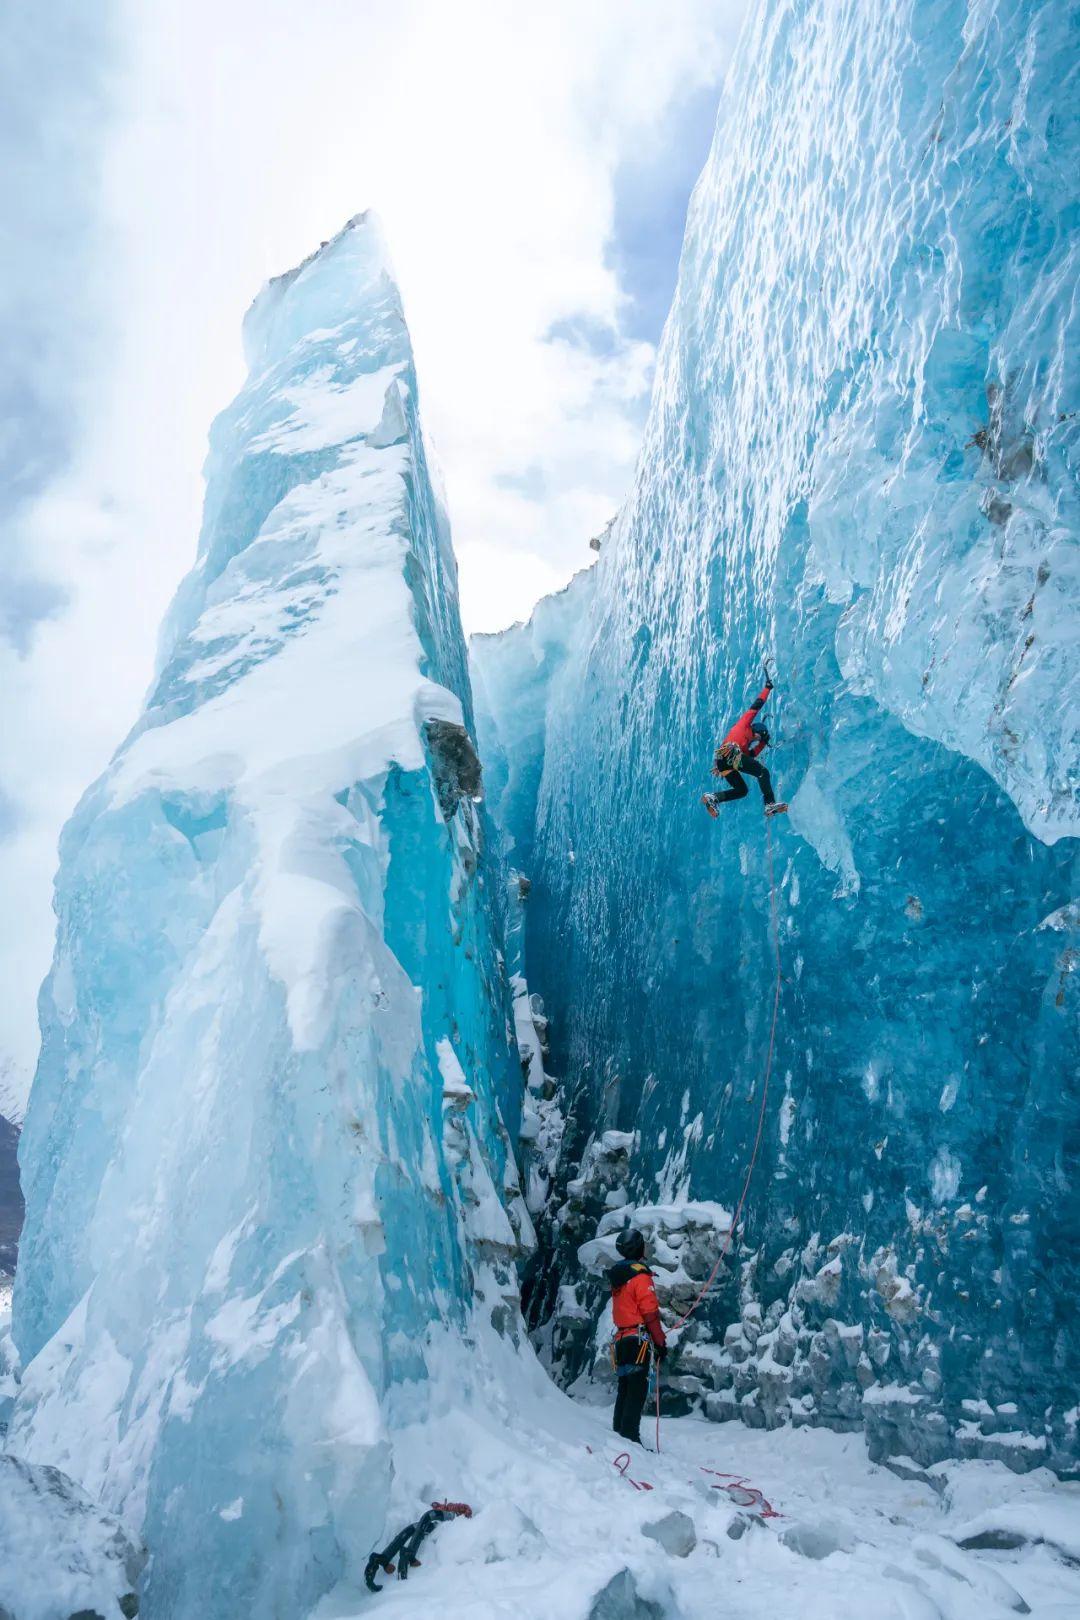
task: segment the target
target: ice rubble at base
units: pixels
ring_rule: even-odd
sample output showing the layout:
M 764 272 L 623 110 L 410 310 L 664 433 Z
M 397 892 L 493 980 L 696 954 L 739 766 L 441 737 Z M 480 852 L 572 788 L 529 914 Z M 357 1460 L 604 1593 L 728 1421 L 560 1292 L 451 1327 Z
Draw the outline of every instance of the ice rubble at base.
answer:
M 80 1486 L 57 1469 L 33 1465 L 4 1451 L 5 1437 L 18 1386 L 19 1363 L 10 1332 L 11 1286 L 0 1280 L 0 1620 L 67 1620 L 94 1615 L 103 1620 L 130 1620 L 139 1610 L 138 1588 L 146 1560 L 146 1549 L 126 1532 L 119 1519 L 103 1510 Z
M 57 954 L 41 1000 L 43 1048 L 20 1147 L 28 1213 L 15 1292 L 14 1335 L 25 1364 L 5 1444 L 20 1457 L 67 1471 L 151 1546 L 143 1610 L 151 1616 L 272 1612 L 301 1615 L 363 1560 L 382 1531 L 392 1473 L 392 1423 L 423 1412 L 432 1333 L 477 1338 L 518 1327 L 516 1259 L 532 1239 L 510 1148 L 522 1088 L 484 869 L 468 684 L 447 523 L 428 465 L 408 336 L 376 224 L 363 216 L 258 298 L 244 324 L 250 379 L 213 427 L 199 557 L 172 607 L 146 712 L 64 829 L 57 889 Z
M 687 1418 L 664 1420 L 661 1455 L 638 1454 L 627 1472 L 653 1490 L 637 1490 L 616 1468 L 608 1413 L 571 1403 L 518 1363 L 511 1393 L 494 1365 L 489 1406 L 457 1401 L 429 1422 L 398 1435 L 395 1509 L 402 1522 L 432 1482 L 433 1457 L 451 1473 L 478 1511 L 426 1543 L 423 1571 L 382 1593 L 378 1602 L 401 1620 L 430 1616 L 434 1605 L 449 1620 L 496 1620 L 511 1613 L 525 1620 L 587 1620 L 618 1599 L 617 1620 L 649 1612 L 633 1605 L 656 1604 L 664 1620 L 697 1620 L 729 1611 L 749 1620 L 796 1612 L 810 1620 L 992 1620 L 1028 1611 L 1044 1620 L 1064 1620 L 1080 1596 L 1080 1570 L 1067 1561 L 1066 1548 L 1027 1542 L 1003 1553 L 964 1551 L 955 1538 L 990 1504 L 1008 1524 L 1027 1514 L 1048 1526 L 1077 1510 L 1078 1492 L 1041 1469 L 1020 1478 L 998 1463 L 948 1463 L 916 1482 L 869 1463 L 859 1439 L 819 1430 L 754 1431 Z M 317 1620 L 348 1620 L 368 1611 L 362 1599 L 341 1590 L 325 1601 Z M 670 1518 L 693 1529 L 679 1540 L 654 1534 L 657 1524 Z M 781 1517 L 772 1520 L 744 1500 L 760 1490 Z
M 1077 1486 L 1062 1485 L 1043 1468 L 1020 1479 L 997 1463 L 949 1463 L 915 1479 L 916 1470 L 885 1471 L 868 1463 L 860 1441 L 818 1430 L 758 1432 L 686 1419 L 664 1420 L 662 1455 L 642 1455 L 631 1472 L 654 1489 L 638 1492 L 616 1469 L 606 1409 L 594 1413 L 567 1400 L 505 1339 L 480 1344 L 484 1391 L 471 1376 L 471 1352 L 447 1338 L 435 1360 L 432 1394 L 423 1418 L 398 1428 L 386 1520 L 396 1528 L 453 1480 L 455 1491 L 475 1505 L 474 1519 L 448 1525 L 424 1546 L 423 1565 L 406 1584 L 391 1582 L 377 1602 L 399 1620 L 428 1620 L 435 1608 L 447 1620 L 492 1620 L 512 1612 L 522 1620 L 589 1620 L 607 1596 L 620 1620 L 653 1603 L 664 1620 L 692 1620 L 717 1613 L 717 1602 L 736 1605 L 744 1620 L 768 1620 L 792 1610 L 815 1620 L 992 1620 L 1019 1612 L 1014 1595 L 1042 1620 L 1064 1620 L 1080 1602 L 1080 1569 L 1067 1561 L 1076 1548 Z M 370 1598 L 345 1580 L 315 1609 L 316 1620 L 352 1620 L 369 1612 Z M 960 1543 L 989 1523 L 1006 1551 L 961 1550 Z M 761 1490 L 782 1518 L 766 1521 L 752 1498 Z M 67 1620 L 71 1611 L 43 1611 L 39 1620 Z
M 523 626 L 472 644 L 479 733 L 505 860 L 531 883 L 525 922 L 529 982 L 550 1016 L 550 1066 L 591 1126 L 634 1133 L 634 1158 L 589 1195 L 589 1130 L 567 1131 L 540 1341 L 569 1381 L 590 1366 L 599 1295 L 574 1258 L 617 1196 L 622 1207 L 737 1198 L 760 1103 L 771 989 L 769 865 L 756 793 L 711 824 L 698 806 L 716 739 L 759 687 L 762 655 L 776 656 L 780 684 L 766 713 L 790 820 L 771 827 L 784 983 L 766 1134 L 744 1231 L 718 1287 L 670 1368 L 719 1416 L 868 1427 L 876 1452 L 908 1452 L 924 1466 L 953 1452 L 1072 1467 L 1080 1458 L 1074 1385 L 1080 1342 L 1072 1301 L 1080 1284 L 1078 870 L 1077 478 L 1077 103 L 1062 97 L 1058 66 L 1075 44 L 1069 8 L 1049 0 L 840 0 L 761 5 L 749 26 L 711 156 L 695 191 L 636 484 L 594 567 Z
M 103 1512 L 89 1496 L 56 1468 L 32 1466 L 13 1456 L 0 1454 L 0 1616 L 10 1620 L 110 1620 L 131 1620 L 139 1611 L 137 1590 L 146 1558 L 145 1550 L 132 1542 L 117 1518 Z
M 0 1443 L 6 1431 L 17 1389 L 18 1358 L 10 1330 L 11 1302 L 11 1287 L 5 1280 L 0 1280 Z

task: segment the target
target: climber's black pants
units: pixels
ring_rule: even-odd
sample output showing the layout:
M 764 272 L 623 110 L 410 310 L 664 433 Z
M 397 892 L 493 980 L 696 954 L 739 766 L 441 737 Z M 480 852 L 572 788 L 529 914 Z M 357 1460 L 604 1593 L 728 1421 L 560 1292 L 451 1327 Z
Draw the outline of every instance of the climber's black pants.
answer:
M 748 788 L 741 775 L 749 775 L 758 779 L 765 804 L 770 806 L 776 802 L 769 772 L 759 761 L 744 754 L 738 771 L 727 772 L 726 780 L 732 784 L 726 791 L 719 792 L 714 795 L 714 802 L 718 804 L 742 798 L 748 794 Z
M 617 1387 L 613 1420 L 614 1432 L 628 1441 L 640 1443 L 640 1422 L 647 1396 L 650 1359 L 648 1353 L 639 1366 L 635 1366 L 640 1349 L 640 1341 L 634 1333 L 616 1341 L 615 1348 Z M 622 1370 L 633 1367 L 632 1371 Z

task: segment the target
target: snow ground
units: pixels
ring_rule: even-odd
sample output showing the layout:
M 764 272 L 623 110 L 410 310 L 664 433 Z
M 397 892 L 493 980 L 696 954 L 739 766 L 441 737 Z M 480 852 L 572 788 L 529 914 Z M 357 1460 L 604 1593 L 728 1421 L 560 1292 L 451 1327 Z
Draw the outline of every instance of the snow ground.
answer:
M 385 1542 L 430 1501 L 444 1497 L 471 1502 L 475 1517 L 441 1525 L 421 1551 L 422 1566 L 404 1583 L 386 1576 L 376 1611 L 388 1620 L 587 1620 L 594 1597 L 620 1570 L 630 1569 L 640 1596 L 658 1607 L 624 1610 L 628 1620 L 651 1613 L 677 1620 L 777 1620 L 986 1620 L 1020 1611 L 1050 1620 L 1080 1615 L 1080 1566 L 1046 1543 L 1007 1552 L 964 1552 L 951 1540 L 990 1515 L 995 1525 L 1042 1525 L 1045 1536 L 1080 1519 L 1080 1485 L 1063 1484 L 1046 1470 L 1018 1477 L 996 1462 L 951 1463 L 932 1471 L 933 1484 L 905 1480 L 867 1460 L 863 1436 L 803 1428 L 764 1432 L 692 1418 L 662 1420 L 660 1455 L 635 1450 L 629 1474 L 654 1488 L 639 1491 L 612 1466 L 622 1447 L 611 1434 L 609 1409 L 578 1404 L 553 1388 L 537 1365 L 517 1363 L 520 1389 L 509 1399 L 503 1377 L 492 1378 L 489 1409 L 460 1405 L 399 1434 L 395 1442 L 396 1486 Z M 749 1523 L 737 1540 L 730 1535 L 746 1517 L 705 1468 L 746 1477 L 781 1516 Z M 641 1532 L 644 1526 L 677 1509 L 693 1518 L 698 1544 L 688 1558 L 673 1557 Z M 341 1586 L 317 1609 L 317 1620 L 347 1620 L 374 1613 L 368 1595 Z M 782 1538 L 801 1534 L 805 1544 L 838 1549 L 817 1559 L 795 1551 Z
M 610 1432 L 610 1408 L 573 1401 L 553 1386 L 534 1357 L 488 1338 L 475 1362 L 463 1362 L 461 1345 L 448 1338 L 433 1357 L 435 1414 L 395 1430 L 395 1480 L 382 1545 L 434 1500 L 468 1501 L 475 1515 L 439 1526 L 406 1584 L 384 1575 L 377 1600 L 357 1585 L 341 1585 L 320 1604 L 312 1620 L 433 1620 L 588 1620 L 595 1596 L 621 1571 L 629 1570 L 645 1608 L 604 1609 L 602 1620 L 852 1620 L 990 1620 L 1025 1611 L 1040 1620 L 1074 1620 L 1080 1613 L 1080 1483 L 1063 1483 L 1044 1468 L 1019 1477 L 995 1461 L 951 1462 L 910 1480 L 868 1462 L 863 1436 L 808 1428 L 761 1431 L 694 1418 L 661 1420 L 661 1454 L 654 1452 L 654 1418 L 642 1425 L 649 1449 L 635 1450 L 625 1476 L 612 1464 L 626 1452 Z M 698 1545 L 685 1559 L 669 1554 L 642 1530 L 675 1510 L 693 1519 Z M 779 1516 L 770 1519 L 728 1497 L 721 1474 L 746 1481 Z M 1002 1534 L 1025 1542 L 1013 1551 L 964 1551 L 957 1541 Z

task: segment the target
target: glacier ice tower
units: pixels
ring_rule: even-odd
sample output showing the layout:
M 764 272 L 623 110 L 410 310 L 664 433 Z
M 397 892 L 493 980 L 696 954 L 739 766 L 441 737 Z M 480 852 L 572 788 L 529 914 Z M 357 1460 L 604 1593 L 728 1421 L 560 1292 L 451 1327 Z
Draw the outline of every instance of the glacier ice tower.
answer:
M 213 426 L 199 557 L 168 614 L 156 679 L 139 722 L 64 829 L 56 893 L 57 953 L 41 997 L 42 1051 L 20 1149 L 28 1212 L 15 1298 L 14 1333 L 26 1369 L 7 1444 L 22 1457 L 62 1467 L 145 1537 L 151 1553 L 144 1614 L 305 1613 L 339 1577 L 355 1573 L 381 1534 L 392 1463 L 387 1414 L 421 1404 L 430 1336 L 515 1327 L 517 1247 L 530 1236 L 506 1135 L 515 1125 L 521 1083 L 486 899 L 468 682 L 448 529 L 421 430 L 410 342 L 376 223 L 362 215 L 298 269 L 266 287 L 245 320 L 249 381 Z

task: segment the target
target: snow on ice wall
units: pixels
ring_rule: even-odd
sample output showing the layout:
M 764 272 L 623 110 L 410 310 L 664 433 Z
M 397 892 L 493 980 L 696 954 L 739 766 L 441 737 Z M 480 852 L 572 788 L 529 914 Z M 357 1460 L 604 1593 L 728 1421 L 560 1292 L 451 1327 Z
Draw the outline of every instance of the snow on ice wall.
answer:
M 727 1285 L 692 1331 L 728 1332 L 724 1346 L 683 1352 L 684 1393 L 703 1395 L 715 1415 L 868 1425 L 880 1450 L 998 1452 L 1016 1462 L 1077 1457 L 1078 1150 L 1077 667 L 1077 53 L 1080 12 L 1072 3 L 776 0 L 752 22 L 709 162 L 695 192 L 636 485 L 556 656 L 532 626 L 474 644 L 479 691 L 502 687 L 489 718 L 509 763 L 500 811 L 510 849 L 531 852 L 528 964 L 552 1018 L 551 1071 L 592 1090 L 594 1126 L 638 1129 L 630 1189 L 644 1205 L 689 1196 L 734 1206 L 757 1118 L 772 992 L 765 830 L 757 788 L 711 823 L 699 805 L 715 741 L 759 689 L 763 654 L 776 655 L 780 687 L 765 715 L 778 745 L 770 759 L 792 816 L 773 825 L 784 981 L 765 1146 L 752 1195 L 740 1295 Z M 563 1214 L 585 1232 L 580 1175 Z M 587 1357 L 568 1308 L 569 1371 Z
M 144 1611 L 152 1617 L 265 1612 L 300 1615 L 380 1540 L 392 1462 L 384 1413 L 421 1401 L 428 1336 L 516 1323 L 515 1252 L 527 1229 L 503 1120 L 515 1129 L 521 1074 L 507 1025 L 510 1003 L 489 927 L 475 798 L 479 784 L 449 532 L 426 458 L 409 337 L 376 225 L 362 215 L 296 271 L 268 285 L 246 318 L 249 382 L 213 426 L 200 552 L 166 624 L 159 670 L 142 719 L 64 830 L 56 897 L 59 942 L 41 1001 L 43 1047 L 20 1148 L 28 1211 L 16 1287 L 14 1333 L 26 1369 L 7 1445 L 32 1461 L 58 1464 L 145 1536 L 152 1555 Z

